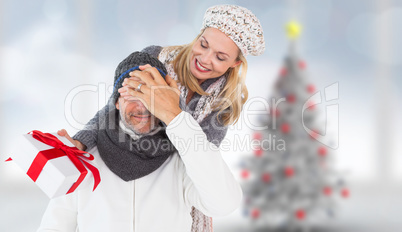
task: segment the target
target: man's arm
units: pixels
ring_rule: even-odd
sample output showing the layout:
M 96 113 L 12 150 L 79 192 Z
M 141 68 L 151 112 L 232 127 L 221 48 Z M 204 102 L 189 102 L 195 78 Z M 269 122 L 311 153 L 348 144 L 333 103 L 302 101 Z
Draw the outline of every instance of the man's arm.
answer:
M 55 198 L 50 201 L 48 206 L 42 218 L 41 224 L 37 232 L 76 232 L 77 228 L 77 193 L 72 193 L 67 195 Z
M 104 119 L 109 111 L 109 106 L 107 105 L 100 110 L 99 110 L 93 118 L 85 125 L 84 129 L 77 132 L 72 138 L 72 139 L 80 141 L 85 147 L 87 151 L 88 150 L 89 150 L 96 146 L 97 142 L 98 129 L 99 131 L 100 127 L 100 124 L 106 119 Z
M 167 128 L 167 135 L 178 151 L 185 166 L 187 176 L 183 179 L 184 189 L 184 197 L 189 206 L 194 206 L 203 213 L 208 216 L 223 216 L 231 213 L 239 207 L 242 199 L 242 191 L 240 185 L 235 179 L 229 168 L 223 159 L 217 146 L 207 140 L 207 137 L 198 124 L 188 112 L 181 112 L 178 116 L 171 121 Z

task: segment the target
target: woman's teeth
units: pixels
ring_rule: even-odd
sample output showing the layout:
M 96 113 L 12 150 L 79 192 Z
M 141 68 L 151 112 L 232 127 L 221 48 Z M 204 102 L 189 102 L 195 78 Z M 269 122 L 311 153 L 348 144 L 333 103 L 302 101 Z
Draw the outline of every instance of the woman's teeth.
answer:
M 198 61 L 197 59 L 196 61 L 197 67 L 201 70 L 205 71 L 209 71 L 209 69 L 204 68 Z

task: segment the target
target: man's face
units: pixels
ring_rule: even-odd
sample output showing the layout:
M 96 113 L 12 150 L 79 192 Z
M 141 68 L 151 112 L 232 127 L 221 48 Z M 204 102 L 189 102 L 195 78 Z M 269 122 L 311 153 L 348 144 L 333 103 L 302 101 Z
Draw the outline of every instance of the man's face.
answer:
M 127 128 L 129 128 L 135 132 L 139 134 L 146 134 L 150 132 L 159 124 L 159 120 L 150 113 L 143 104 L 140 100 L 132 99 L 126 100 L 120 96 L 116 104 L 116 108 L 119 110 L 121 119 Z

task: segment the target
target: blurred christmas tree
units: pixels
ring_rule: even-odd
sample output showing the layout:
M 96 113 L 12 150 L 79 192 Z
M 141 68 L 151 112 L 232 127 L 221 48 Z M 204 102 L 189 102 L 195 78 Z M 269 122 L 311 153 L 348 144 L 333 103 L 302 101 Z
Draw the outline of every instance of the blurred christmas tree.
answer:
M 320 113 L 316 108 L 315 103 L 308 99 L 317 92 L 315 86 L 311 84 L 306 76 L 306 63 L 298 58 L 296 51 L 296 41 L 300 33 L 301 27 L 295 21 L 287 25 L 288 36 L 290 40 L 289 53 L 285 60 L 284 66 L 281 70 L 272 96 L 269 100 L 270 112 L 263 118 L 259 120 L 261 125 L 268 129 L 254 132 L 252 145 L 254 152 L 244 157 L 241 163 L 241 175 L 244 194 L 244 215 L 249 218 L 256 228 L 276 228 L 294 231 L 310 231 L 310 227 L 326 215 L 330 217 L 334 216 L 336 199 L 340 197 L 348 198 L 349 192 L 344 182 L 333 167 L 333 150 L 328 146 L 318 141 L 317 136 L 325 133 L 325 124 L 319 120 Z M 309 133 L 304 128 L 310 128 Z

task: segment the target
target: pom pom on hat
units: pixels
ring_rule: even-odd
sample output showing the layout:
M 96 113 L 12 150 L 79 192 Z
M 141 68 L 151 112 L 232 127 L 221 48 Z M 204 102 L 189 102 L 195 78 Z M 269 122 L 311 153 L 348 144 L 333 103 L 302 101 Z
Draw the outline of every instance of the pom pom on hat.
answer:
M 232 39 L 239 48 L 244 56 L 250 55 L 257 56 L 262 54 L 265 49 L 265 44 L 262 27 L 256 16 L 249 10 L 243 7 L 232 5 L 219 5 L 208 8 L 204 15 L 202 30 L 209 27 L 215 28 L 223 32 L 231 39 Z

